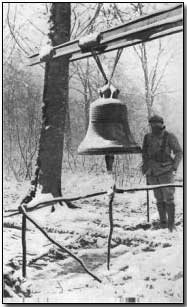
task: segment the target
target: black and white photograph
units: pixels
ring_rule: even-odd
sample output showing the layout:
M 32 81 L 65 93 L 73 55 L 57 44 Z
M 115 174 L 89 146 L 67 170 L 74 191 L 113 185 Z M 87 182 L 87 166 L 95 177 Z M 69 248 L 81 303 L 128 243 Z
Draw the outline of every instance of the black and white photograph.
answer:
M 3 261 L 2 266 L 2 304 L 46 303 L 127 304 L 131 303 L 184 304 L 184 191 L 183 187 L 184 171 L 183 151 L 184 133 L 184 37 L 183 28 L 184 2 L 2 2 L 2 145 L 3 149 L 2 164 L 2 240 Z

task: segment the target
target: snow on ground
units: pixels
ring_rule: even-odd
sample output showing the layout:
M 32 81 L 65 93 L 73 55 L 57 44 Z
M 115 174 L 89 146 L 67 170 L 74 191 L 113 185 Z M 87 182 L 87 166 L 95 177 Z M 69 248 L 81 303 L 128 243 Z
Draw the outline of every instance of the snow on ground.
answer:
M 55 248 L 31 223 L 27 221 L 27 261 L 44 254 L 42 258 L 27 266 L 27 281 L 32 289 L 30 297 L 22 297 L 4 298 L 4 303 L 22 302 L 43 303 L 50 302 L 73 303 L 120 303 L 127 302 L 130 297 L 141 303 L 182 303 L 183 299 L 183 211 L 182 188 L 176 188 L 176 220 L 177 232 L 169 233 L 167 229 L 159 229 L 158 225 L 156 205 L 152 192 L 150 194 L 150 224 L 146 220 L 146 192 L 125 193 L 116 195 L 113 203 L 114 229 L 112 239 L 110 270 L 107 270 L 107 240 L 109 229 L 109 223 L 107 197 L 101 196 L 77 201 L 78 209 L 70 209 L 65 206 L 55 205 L 56 209 L 54 213 L 50 213 L 50 207 L 29 213 L 54 239 L 82 259 L 89 270 L 101 279 L 102 283 L 98 282 L 86 273 L 77 261 Z M 21 276 L 22 251 L 21 246 L 21 216 L 4 218 L 4 233 L 3 237 L 4 249 L 3 261 L 5 269 L 13 267 L 15 275 Z M 63 196 L 68 197 L 78 196 L 105 190 L 108 183 L 104 176 L 78 175 L 74 176 L 67 174 L 63 187 Z M 17 209 L 20 197 L 27 191 L 28 183 L 18 183 L 11 181 L 4 181 L 4 210 Z

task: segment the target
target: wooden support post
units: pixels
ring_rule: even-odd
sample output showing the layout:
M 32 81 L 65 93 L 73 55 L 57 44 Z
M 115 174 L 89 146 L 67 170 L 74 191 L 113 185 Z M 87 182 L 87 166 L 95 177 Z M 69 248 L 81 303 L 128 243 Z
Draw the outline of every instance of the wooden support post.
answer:
M 150 219 L 149 212 L 149 190 L 146 191 L 147 197 L 147 221 L 149 224 Z
M 25 279 L 26 275 L 26 218 L 24 214 L 22 216 L 22 275 Z
M 147 221 L 149 224 L 150 219 L 149 210 L 149 190 L 146 190 L 146 194 L 147 206 Z M 148 187 L 148 181 L 146 177 L 146 184 Z
M 88 274 L 101 283 L 101 280 L 95 275 L 89 271 L 82 260 L 80 259 L 66 248 L 61 246 L 61 245 L 48 235 L 47 232 L 46 232 L 29 216 L 25 210 L 25 208 L 21 205 L 20 207 L 21 211 L 23 214 L 23 218 L 25 218 L 24 223 L 22 223 L 22 227 L 25 223 L 25 227 L 21 228 L 25 230 L 26 230 L 26 218 L 38 229 L 39 229 L 48 240 L 59 248 L 64 252 L 65 252 L 71 256 L 73 258 L 80 263 L 80 264 Z M 25 232 L 22 232 L 22 239 L 23 247 L 23 271 L 25 268 L 25 274 L 26 272 L 26 247 L 25 240 L 23 240 L 23 233 Z M 25 255 L 25 259 L 24 257 Z M 25 267 L 24 265 L 25 263 Z
M 114 184 L 111 190 L 111 191 L 108 192 L 109 202 L 109 219 L 110 227 L 108 239 L 108 246 L 107 263 L 107 268 L 109 271 L 110 267 L 110 256 L 111 242 L 113 230 L 113 206 L 112 208 L 113 202 L 115 191 L 115 184 Z

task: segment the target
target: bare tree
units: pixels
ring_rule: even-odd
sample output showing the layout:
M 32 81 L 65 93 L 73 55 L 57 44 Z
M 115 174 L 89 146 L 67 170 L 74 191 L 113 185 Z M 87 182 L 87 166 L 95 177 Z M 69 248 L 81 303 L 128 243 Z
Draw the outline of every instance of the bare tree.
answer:
M 82 97 L 83 95 L 83 106 L 84 110 L 85 126 L 85 131 L 87 131 L 89 120 L 89 111 L 90 103 L 93 99 L 93 92 L 94 84 L 92 81 L 92 76 L 91 67 L 89 59 L 87 59 L 85 64 L 81 63 L 77 62 L 78 63 L 73 63 L 73 66 L 76 72 L 73 79 L 75 81 L 76 79 L 76 83 L 81 85 L 78 89 L 78 86 L 73 86 L 72 88 L 78 92 Z
M 36 86 L 37 83 L 31 74 L 16 66 L 16 58 L 14 57 L 15 62 L 4 64 L 3 89 L 4 98 L 3 101 L 4 129 L 5 161 L 9 160 L 6 168 L 6 172 L 12 171 L 16 179 L 27 178 L 31 178 L 33 160 L 34 160 L 37 148 L 38 140 L 38 135 L 40 124 L 40 115 L 38 102 L 41 98 L 40 88 Z
M 152 66 L 152 68 L 149 64 L 148 57 L 149 59 L 149 54 L 148 49 L 145 43 L 143 43 L 137 46 L 134 46 L 134 50 L 138 57 L 139 58 L 144 76 L 144 80 L 145 94 L 146 102 L 148 113 L 148 119 L 153 113 L 153 106 L 155 98 L 159 93 L 160 95 L 159 89 L 162 83 L 164 75 L 166 71 L 168 66 L 174 55 L 174 51 L 170 53 L 164 63 L 161 63 L 164 52 L 165 49 L 161 39 L 156 42 L 158 43 L 157 52 L 155 56 L 155 60 Z M 141 16 L 145 15 L 144 4 L 142 3 L 139 3 L 135 4 L 131 4 L 133 8 L 134 13 L 136 13 L 140 16 Z
M 147 108 L 148 118 L 150 118 L 153 113 L 153 106 L 154 100 L 163 79 L 164 74 L 171 59 L 173 55 L 172 53 L 163 65 L 161 62 L 162 56 L 164 52 L 164 48 L 161 40 L 158 40 L 158 49 L 155 58 L 154 63 L 151 68 L 149 64 L 149 52 L 146 43 L 142 43 L 138 45 L 133 47 L 135 52 L 138 57 L 140 61 L 144 78 L 145 99 Z M 140 17 L 146 14 L 145 4 L 140 2 L 136 3 L 130 3 L 131 11 L 130 19 L 136 17 Z M 121 22 L 125 22 L 128 17 L 115 3 L 114 8 L 115 16 L 119 17 Z
M 92 101 L 97 98 L 97 88 L 103 85 L 102 77 L 95 64 L 92 59 L 74 62 L 71 66 L 69 77 L 71 96 L 72 103 L 64 105 L 65 111 L 65 148 L 69 152 L 71 147 L 76 148 L 79 141 L 80 135 L 86 131 L 89 119 L 89 106 Z M 35 157 L 35 149 L 38 138 L 37 134 L 39 130 L 34 128 L 35 124 L 32 119 L 32 116 L 36 116 L 39 108 L 33 109 L 29 102 L 20 104 L 23 99 L 23 92 L 28 93 L 28 98 L 33 96 L 34 86 L 26 88 L 19 85 L 20 90 L 18 90 L 18 84 L 14 94 L 14 106 L 13 110 L 19 109 L 18 116 L 11 111 L 11 99 L 9 99 L 7 113 L 14 122 L 9 129 L 6 125 L 9 137 L 6 139 L 12 152 L 10 156 L 11 162 L 9 166 L 24 177 L 30 177 L 32 172 L 32 162 Z M 33 54 L 34 45 L 40 47 L 41 40 L 46 37 L 46 31 L 47 27 L 40 27 L 39 19 L 45 22 L 51 12 L 50 8 L 51 4 L 40 4 L 31 6 L 32 14 L 22 13 L 26 4 L 12 4 L 7 5 L 4 23 L 4 43 L 6 56 L 5 59 L 6 64 L 13 60 L 13 67 L 17 64 L 14 58 L 15 53 L 19 51 L 19 54 Z M 146 4 L 136 3 L 121 5 L 117 3 L 72 3 L 71 8 L 71 21 L 70 40 L 95 31 L 101 31 L 105 28 L 123 23 L 146 12 L 147 8 Z M 161 85 L 165 72 L 170 60 L 170 58 L 164 63 L 163 59 L 165 51 L 165 47 L 158 40 L 158 47 L 154 61 L 150 62 L 149 46 L 144 44 L 134 47 L 135 53 L 140 61 L 143 74 L 143 78 L 145 95 L 138 91 L 135 84 L 129 85 L 129 90 L 125 84 L 125 98 L 129 103 L 130 117 L 135 118 L 132 122 L 136 128 L 137 118 L 140 107 L 139 99 L 134 99 L 138 94 L 142 101 L 141 106 L 146 101 L 143 112 L 143 122 L 142 127 L 145 126 L 146 106 L 150 117 L 155 99 L 157 95 L 163 92 Z M 49 117 L 49 113 L 51 112 L 52 104 L 48 103 L 45 94 L 44 101 L 44 120 Z M 122 93 L 124 86 L 124 78 L 120 71 L 118 80 L 116 79 L 117 71 L 115 77 Z M 111 54 L 101 56 L 109 69 L 112 65 Z M 18 157 L 15 161 L 14 148 L 16 148 Z M 50 63 L 45 67 L 51 71 L 51 65 L 56 65 Z M 12 81 L 15 84 L 19 75 L 19 72 Z M 39 95 L 36 99 L 36 103 L 39 107 L 40 98 Z M 32 67 L 29 72 L 40 69 L 37 65 L 34 70 Z M 20 117 L 19 115 L 23 110 L 25 115 Z M 41 83 L 37 83 L 36 88 L 41 87 Z M 71 131 L 73 136 L 71 146 Z M 10 90 L 7 96 L 12 95 Z M 21 169 L 18 172 L 18 163 Z M 63 85 L 59 82 L 59 88 Z M 29 33 L 25 32 L 28 27 Z M 48 77 L 46 82 L 50 83 Z M 76 118 L 79 113 L 79 120 Z M 134 85 L 135 90 L 131 90 Z M 52 31 L 54 36 L 54 27 Z M 62 117 L 62 126 L 64 125 Z M 47 128 L 52 125 L 46 125 Z M 26 71 L 25 67 L 21 67 Z M 79 129 L 79 137 L 77 130 Z M 36 18 L 32 19 L 34 15 Z M 24 127 L 24 134 L 22 127 Z

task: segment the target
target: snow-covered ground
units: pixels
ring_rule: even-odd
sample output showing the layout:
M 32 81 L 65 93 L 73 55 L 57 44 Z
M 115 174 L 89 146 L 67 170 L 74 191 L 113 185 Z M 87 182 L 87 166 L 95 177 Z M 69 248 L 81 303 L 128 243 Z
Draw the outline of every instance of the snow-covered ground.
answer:
M 62 245 L 70 250 L 83 260 L 88 269 L 102 280 L 101 284 L 85 272 L 78 262 L 52 245 L 31 223 L 27 221 L 27 261 L 44 254 L 40 259 L 27 266 L 27 280 L 24 287 L 30 287 L 30 297 L 16 295 L 12 298 L 4 298 L 4 303 L 12 302 L 53 303 L 119 303 L 128 302 L 131 298 L 141 303 L 183 303 L 183 192 L 181 188 L 176 188 L 176 232 L 170 233 L 165 229 L 158 229 L 158 217 L 155 200 L 151 191 L 150 196 L 150 224 L 147 223 L 146 210 L 146 192 L 140 192 L 120 194 L 115 195 L 113 206 L 114 224 L 111 253 L 110 270 L 107 270 L 107 239 L 109 231 L 109 222 L 107 196 L 99 196 L 75 202 L 81 208 L 71 209 L 65 206 L 55 205 L 56 209 L 52 214 L 49 207 L 29 213 L 48 233 L 52 237 Z M 21 245 L 21 216 L 4 218 L 4 233 L 3 237 L 4 249 L 3 259 L 4 263 L 4 270 L 14 269 L 13 278 L 21 277 L 22 250 Z M 106 190 L 107 182 L 102 176 L 74 175 L 67 175 L 63 185 L 63 195 L 69 197 L 77 196 L 99 191 Z M 4 181 L 4 210 L 16 209 L 20 198 L 27 190 L 29 182 L 17 183 L 13 181 Z

